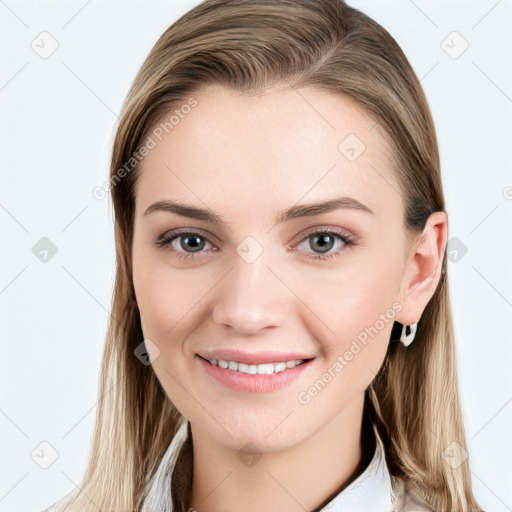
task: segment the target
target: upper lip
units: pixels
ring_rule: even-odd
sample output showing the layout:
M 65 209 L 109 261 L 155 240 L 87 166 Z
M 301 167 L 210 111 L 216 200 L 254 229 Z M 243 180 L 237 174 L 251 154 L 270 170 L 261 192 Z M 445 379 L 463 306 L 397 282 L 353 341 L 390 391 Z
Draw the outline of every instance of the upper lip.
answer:
M 224 349 L 206 350 L 198 355 L 203 358 L 230 361 L 234 361 L 247 364 L 260 364 L 280 362 L 285 362 L 293 360 L 305 360 L 312 359 L 314 356 L 305 355 L 304 353 L 296 352 L 261 351 L 257 352 L 248 352 L 244 350 L 228 348 Z

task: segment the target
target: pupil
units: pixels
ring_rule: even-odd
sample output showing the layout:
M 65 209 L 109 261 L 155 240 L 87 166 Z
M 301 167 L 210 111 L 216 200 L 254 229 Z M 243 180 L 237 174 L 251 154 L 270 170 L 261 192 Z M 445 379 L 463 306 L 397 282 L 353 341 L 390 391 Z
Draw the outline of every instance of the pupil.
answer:
M 204 245 L 204 241 L 201 242 L 201 238 L 199 237 L 186 237 L 182 239 L 182 243 L 181 244 L 183 249 L 186 250 L 186 247 L 184 247 L 184 243 L 189 245 L 192 249 L 198 249 L 198 250 L 202 249 L 203 245 Z
M 333 245 L 332 238 L 334 238 L 330 235 L 326 234 L 325 235 L 319 236 L 315 236 L 314 239 L 318 239 L 317 245 L 319 246 L 320 250 L 320 252 L 327 252 L 331 249 Z M 331 239 L 331 242 L 329 243 L 328 239 Z

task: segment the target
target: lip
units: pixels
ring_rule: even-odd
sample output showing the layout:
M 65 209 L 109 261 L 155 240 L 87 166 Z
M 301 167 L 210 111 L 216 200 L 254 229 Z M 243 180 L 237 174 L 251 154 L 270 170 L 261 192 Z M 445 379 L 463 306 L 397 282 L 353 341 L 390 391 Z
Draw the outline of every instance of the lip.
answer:
M 310 359 L 297 366 L 285 370 L 278 373 L 266 374 L 262 375 L 258 374 L 249 374 L 240 372 L 226 368 L 222 368 L 209 362 L 201 356 L 197 355 L 199 362 L 209 376 L 225 386 L 231 389 L 247 393 L 268 393 L 276 391 L 283 388 L 299 378 L 311 365 L 314 359 Z M 283 359 L 278 360 L 273 359 L 269 359 L 265 362 L 276 362 L 283 361 Z M 236 361 L 238 359 L 226 359 Z M 282 352 L 279 357 L 282 357 Z M 291 359 L 284 359 L 286 361 Z
M 284 362 L 294 360 L 304 360 L 313 359 L 315 356 L 304 354 L 306 353 L 294 352 L 262 351 L 252 353 L 238 349 L 226 348 L 207 351 L 198 355 L 205 359 L 222 359 L 228 361 L 235 361 L 241 363 L 258 365 L 260 364 Z

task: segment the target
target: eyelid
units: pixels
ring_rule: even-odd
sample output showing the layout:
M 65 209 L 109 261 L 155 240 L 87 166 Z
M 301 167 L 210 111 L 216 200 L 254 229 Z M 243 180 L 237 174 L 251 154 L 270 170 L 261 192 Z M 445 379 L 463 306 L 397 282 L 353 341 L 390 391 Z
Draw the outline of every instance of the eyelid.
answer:
M 217 238 L 201 229 L 191 228 L 175 228 L 167 231 L 158 237 L 155 243 L 159 248 L 170 251 L 180 258 L 196 260 L 200 258 L 207 257 L 208 252 L 214 252 L 219 249 L 209 238 Z M 314 226 L 309 228 L 296 237 L 294 242 L 288 245 L 288 249 L 296 250 L 296 247 L 314 235 L 323 234 L 329 234 L 337 237 L 345 243 L 344 248 L 332 254 L 328 253 L 305 253 L 307 257 L 318 260 L 339 257 L 341 252 L 345 252 L 358 239 L 355 235 L 343 228 L 323 225 L 324 226 Z M 198 236 L 214 247 L 209 251 L 200 251 L 196 253 L 192 252 L 188 253 L 175 250 L 170 244 L 175 240 L 184 235 Z
M 355 242 L 357 238 L 354 234 L 343 228 L 336 226 L 321 225 L 319 226 L 314 226 L 309 228 L 304 232 L 303 232 L 294 239 L 294 244 L 299 243 L 303 241 L 313 235 L 320 233 L 333 234 L 345 239 L 349 242 Z
M 219 241 L 219 242 L 223 242 L 219 238 L 201 229 L 195 228 L 175 228 L 167 231 L 162 234 L 157 238 L 156 243 L 159 244 L 167 243 L 171 240 L 180 236 L 181 235 L 195 235 L 200 237 L 204 239 L 213 244 L 212 238 Z
M 173 248 L 171 244 L 173 241 L 185 235 L 197 236 L 213 246 L 213 252 L 219 249 L 209 238 L 216 238 L 200 229 L 192 228 L 175 228 L 167 231 L 158 237 L 155 243 L 161 249 L 170 251 L 179 258 L 196 260 L 206 256 L 206 253 L 202 251 L 196 253 L 192 252 L 190 253 L 178 251 Z
M 344 245 L 333 252 L 320 253 L 305 251 L 303 254 L 304 257 L 315 262 L 325 262 L 332 259 L 336 260 L 345 254 L 356 244 L 357 237 L 345 229 L 338 227 L 314 226 L 301 235 L 300 240 L 287 248 L 297 252 L 297 247 L 315 235 L 326 234 L 337 238 L 342 241 Z

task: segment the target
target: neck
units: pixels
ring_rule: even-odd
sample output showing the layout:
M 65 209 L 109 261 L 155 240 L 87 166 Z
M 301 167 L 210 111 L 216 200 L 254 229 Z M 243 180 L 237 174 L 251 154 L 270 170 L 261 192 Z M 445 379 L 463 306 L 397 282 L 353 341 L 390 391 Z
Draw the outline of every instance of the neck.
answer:
M 188 509 L 197 512 L 237 512 L 241 510 L 252 512 L 275 510 L 282 512 L 314 511 L 322 508 L 362 473 L 374 454 L 375 442 L 372 425 L 363 418 L 364 394 L 349 404 L 343 411 L 320 430 L 299 444 L 285 450 L 264 453 L 256 464 L 245 467 L 240 462 L 239 453 L 213 442 L 211 437 L 191 424 L 193 447 L 193 481 Z

